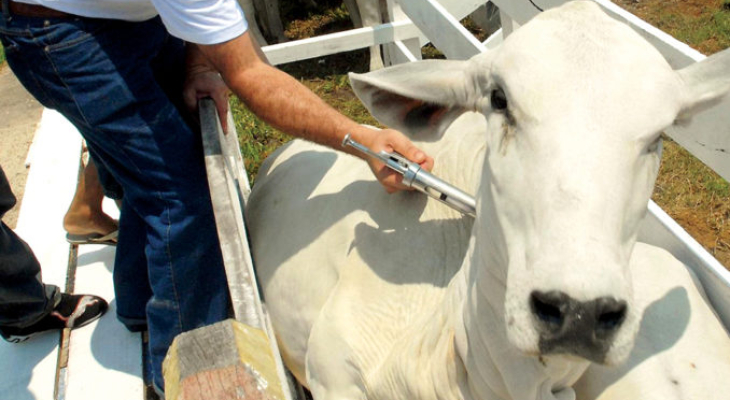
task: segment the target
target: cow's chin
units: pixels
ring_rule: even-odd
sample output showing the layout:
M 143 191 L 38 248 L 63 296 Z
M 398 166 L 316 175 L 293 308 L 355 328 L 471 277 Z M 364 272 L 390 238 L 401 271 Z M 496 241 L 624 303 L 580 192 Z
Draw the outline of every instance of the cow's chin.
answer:
M 594 363 L 609 366 L 619 365 L 627 359 L 634 345 L 639 325 L 638 313 L 631 306 L 621 329 L 614 335 L 611 345 L 602 357 L 591 357 L 580 351 L 581 345 L 565 346 L 561 348 L 545 349 L 541 342 L 540 334 L 530 310 L 523 296 L 511 296 L 508 289 L 505 301 L 505 312 L 506 332 L 509 343 L 520 353 L 529 357 L 543 357 L 558 358 L 580 362 L 588 361 Z

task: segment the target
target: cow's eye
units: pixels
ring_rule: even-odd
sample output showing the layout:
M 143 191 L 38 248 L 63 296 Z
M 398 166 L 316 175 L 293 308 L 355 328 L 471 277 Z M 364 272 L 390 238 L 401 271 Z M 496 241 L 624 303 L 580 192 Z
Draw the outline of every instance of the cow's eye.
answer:
M 502 111 L 507 109 L 507 100 L 506 96 L 504 92 L 501 88 L 497 88 L 492 91 L 490 99 L 491 103 L 492 110 Z

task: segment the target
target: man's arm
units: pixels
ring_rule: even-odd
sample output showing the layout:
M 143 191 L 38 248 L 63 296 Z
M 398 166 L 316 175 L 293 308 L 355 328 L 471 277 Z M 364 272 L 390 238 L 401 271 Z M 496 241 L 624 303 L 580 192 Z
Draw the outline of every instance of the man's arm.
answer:
M 341 144 L 345 134 L 350 133 L 353 139 L 376 151 L 396 151 L 412 161 L 417 162 L 429 171 L 433 165 L 433 159 L 413 145 L 411 141 L 398 131 L 388 129 L 380 131 L 361 126 L 332 108 L 307 88 L 289 75 L 268 64 L 263 53 L 247 32 L 227 42 L 213 45 L 196 45 L 201 57 L 197 62 L 206 63 L 220 73 L 228 87 L 256 114 L 274 127 L 293 135 L 362 157 L 351 150 L 342 148 Z M 404 188 L 400 183 L 401 177 L 391 171 L 380 162 L 366 159 L 378 179 L 389 192 Z

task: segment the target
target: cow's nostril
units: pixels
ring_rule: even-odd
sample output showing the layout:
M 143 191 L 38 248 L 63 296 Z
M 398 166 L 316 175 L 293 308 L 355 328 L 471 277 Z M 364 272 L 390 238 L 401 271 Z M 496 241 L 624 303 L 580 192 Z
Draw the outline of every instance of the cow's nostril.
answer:
M 564 324 L 565 317 L 564 312 L 565 296 L 557 292 L 544 292 L 534 291 L 531 295 L 531 306 L 533 314 L 541 321 L 554 329 L 557 329 Z
M 623 301 L 618 301 L 612 298 L 602 298 L 598 300 L 596 305 L 598 318 L 597 319 L 597 329 L 605 331 L 613 331 L 619 328 L 625 320 L 627 311 L 627 304 Z

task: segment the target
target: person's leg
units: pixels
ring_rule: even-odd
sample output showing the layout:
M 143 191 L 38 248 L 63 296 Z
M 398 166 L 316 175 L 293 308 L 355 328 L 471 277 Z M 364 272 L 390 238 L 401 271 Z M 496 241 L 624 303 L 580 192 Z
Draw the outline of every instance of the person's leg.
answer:
M 30 41 L 16 38 L 15 45 L 23 50 L 7 57 L 11 68 L 20 70 L 19 78 L 24 85 L 33 86 L 47 96 L 52 104 L 80 130 L 87 143 L 124 189 L 124 204 L 114 273 L 141 279 L 139 260 L 146 259 L 150 285 L 153 295 L 147 305 L 151 357 L 155 384 L 162 388 L 161 363 L 174 337 L 182 332 L 219 321 L 228 317 L 229 297 L 207 183 L 200 137 L 191 130 L 160 87 L 151 66 L 163 47 L 177 41 L 167 34 L 159 19 L 138 23 L 126 23 L 119 21 L 98 21 L 81 18 L 59 23 L 35 25 L 30 31 L 39 34 Z M 133 232 L 126 231 L 124 219 L 127 212 L 134 212 L 143 224 L 143 231 Z M 120 250 L 133 235 L 145 235 L 145 248 Z M 117 293 L 117 304 L 136 303 L 129 293 Z M 162 64 L 183 68 L 183 58 Z M 25 19 L 15 18 L 15 24 L 29 24 Z
M 111 243 L 116 242 L 116 237 L 108 236 L 118 230 L 118 223 L 103 211 L 102 204 L 104 197 L 104 191 L 101 185 L 96 165 L 91 156 L 88 161 L 83 171 L 80 175 L 75 193 L 68 210 L 64 217 L 63 224 L 64 228 L 68 234 L 68 241 L 81 243 L 93 241 Z
M 0 327 L 14 327 L 23 328 L 36 322 L 51 311 L 60 296 L 60 292 L 56 286 L 43 284 L 41 280 L 41 271 L 39 263 L 28 245 L 13 232 L 4 222 L 0 221 Z M 2 167 L 0 165 L 0 218 L 15 205 L 16 201 Z
M 0 335 L 7 341 L 16 343 L 24 341 L 37 334 L 53 330 L 81 327 L 99 318 L 106 312 L 108 305 L 102 298 L 90 295 L 74 295 L 60 292 L 59 288 L 53 285 L 46 285 L 42 283 L 40 266 L 29 246 L 0 220 Z M 3 170 L 0 165 L 0 219 L 15 203 L 15 199 Z

